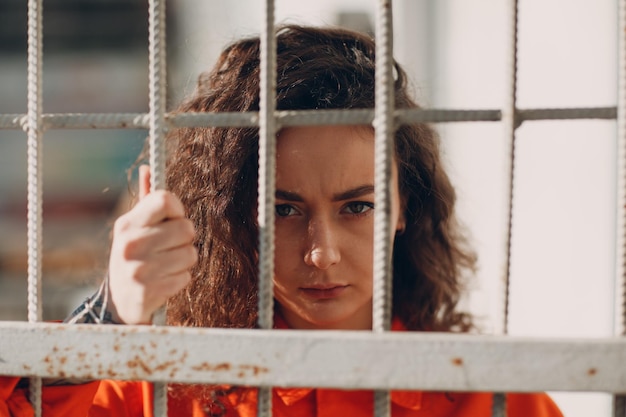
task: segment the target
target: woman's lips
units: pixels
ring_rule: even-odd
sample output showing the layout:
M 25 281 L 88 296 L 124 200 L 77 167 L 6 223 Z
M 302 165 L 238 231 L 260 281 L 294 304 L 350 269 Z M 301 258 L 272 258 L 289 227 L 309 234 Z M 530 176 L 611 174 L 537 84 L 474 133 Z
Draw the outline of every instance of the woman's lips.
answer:
M 322 288 L 307 287 L 309 288 L 300 288 L 301 291 L 306 295 L 311 298 L 318 299 L 329 299 L 339 297 L 348 287 L 348 285 L 339 285 L 335 286 L 331 286 Z

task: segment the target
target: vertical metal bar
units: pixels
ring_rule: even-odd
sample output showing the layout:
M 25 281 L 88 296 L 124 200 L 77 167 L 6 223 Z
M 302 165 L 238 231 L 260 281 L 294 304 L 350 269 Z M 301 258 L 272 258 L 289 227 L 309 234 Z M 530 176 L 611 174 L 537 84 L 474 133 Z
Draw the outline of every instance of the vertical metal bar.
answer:
M 618 0 L 618 91 L 617 114 L 617 179 L 616 184 L 617 188 L 616 203 L 616 260 L 615 283 L 615 328 L 614 333 L 619 336 L 626 337 L 626 0 Z M 614 417 L 626 417 L 626 395 L 614 395 L 613 413 Z
M 509 321 L 509 293 L 512 246 L 513 213 L 514 197 L 515 151 L 516 130 L 518 126 L 518 121 L 516 104 L 517 90 L 517 69 L 518 33 L 518 0 L 510 0 L 510 34 L 508 76 L 508 90 L 507 99 L 502 114 L 505 138 L 507 145 L 505 158 L 507 173 L 507 186 L 505 192 L 505 216 L 507 223 L 505 230 L 505 253 L 503 277 L 504 288 L 503 295 L 503 312 L 501 323 L 500 334 L 507 334 Z
M 166 129 L 165 121 L 166 103 L 166 49 L 165 26 L 165 0 L 149 0 L 149 135 L 150 153 L 151 191 L 166 189 L 165 174 L 165 160 L 164 137 Z M 167 417 L 167 383 L 154 383 L 153 390 L 153 400 L 154 416 L 161 417 Z M 165 325 L 165 310 L 163 306 L 153 317 L 153 325 Z
M 503 393 L 494 393 L 492 397 L 492 417 L 506 417 L 506 395 Z
M 516 101 L 517 93 L 517 78 L 518 64 L 517 60 L 518 46 L 518 0 L 509 0 L 509 39 L 508 86 L 507 97 L 502 114 L 504 133 L 507 144 L 505 162 L 507 171 L 507 185 L 505 191 L 505 217 L 507 222 L 505 230 L 505 247 L 503 279 L 502 312 L 500 334 L 507 334 L 509 322 L 509 302 L 512 243 L 515 167 L 515 149 L 516 131 L 518 124 Z M 492 412 L 493 417 L 506 417 L 506 395 L 502 393 L 494 393 L 493 397 Z
M 151 185 L 151 191 L 166 189 L 165 178 L 165 161 L 164 136 L 166 129 L 165 119 L 166 105 L 166 52 L 165 29 L 165 0 L 150 0 L 149 5 L 149 126 Z
M 28 0 L 28 104 L 27 127 L 28 190 L 27 205 L 28 264 L 28 322 L 34 323 L 42 320 L 42 300 L 41 291 L 42 269 L 42 182 L 43 178 L 42 159 L 43 130 L 42 125 L 42 75 L 43 67 L 42 63 L 43 55 L 43 0 Z M 30 378 L 30 400 L 36 416 L 41 416 L 41 378 Z
M 394 148 L 393 139 L 395 129 L 393 115 L 394 108 L 393 69 L 393 25 L 391 0 L 379 0 L 376 18 L 376 65 L 374 126 L 375 130 L 375 201 L 374 244 L 372 329 L 376 334 L 390 330 L 391 318 L 392 288 L 391 267 L 392 247 L 390 243 L 392 226 L 391 205 L 391 191 L 390 183 Z M 390 391 L 379 390 L 374 392 L 374 417 L 390 416 Z
M 273 325 L 273 282 L 274 260 L 274 225 L 275 185 L 276 121 L 275 117 L 276 97 L 276 67 L 277 43 L 274 29 L 275 21 L 275 0 L 266 0 L 263 12 L 262 27 L 260 41 L 260 93 L 259 116 L 259 153 L 258 198 L 259 247 L 258 324 L 261 329 L 271 329 Z M 271 400 L 272 396 L 271 387 L 260 387 L 258 398 L 258 417 L 272 417 Z

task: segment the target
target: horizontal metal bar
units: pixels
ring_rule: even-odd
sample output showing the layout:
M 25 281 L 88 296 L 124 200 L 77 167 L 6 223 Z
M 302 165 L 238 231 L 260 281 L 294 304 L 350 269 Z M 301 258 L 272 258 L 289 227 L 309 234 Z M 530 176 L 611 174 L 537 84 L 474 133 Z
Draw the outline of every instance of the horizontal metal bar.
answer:
M 419 122 L 467 122 L 490 121 L 501 121 L 501 110 L 449 110 L 427 109 L 400 109 L 395 111 L 396 120 L 396 124 L 403 124 Z
M 43 125 L 45 129 L 147 129 L 149 125 L 149 116 L 145 113 L 69 113 L 65 114 L 43 114 Z M 280 111 L 276 112 L 279 126 L 353 124 L 372 124 L 374 114 L 372 109 L 351 109 L 349 110 L 326 110 Z M 453 110 L 431 109 L 399 109 L 395 111 L 396 125 L 418 122 L 444 123 L 449 122 L 501 121 L 501 110 Z M 258 112 L 232 112 L 230 113 L 187 113 L 166 115 L 166 121 L 170 127 L 199 127 L 204 126 L 227 127 L 251 127 L 258 126 Z M 596 108 L 524 109 L 518 109 L 517 118 L 519 122 L 531 120 L 612 119 L 616 119 L 617 111 L 615 107 L 600 107 Z M 25 114 L 0 114 L 0 129 L 24 129 L 27 120 Z
M 378 334 L 355 331 L 324 331 L 213 329 L 143 326 L 77 325 L 14 322 L 0 322 L 0 374 L 53 378 L 116 379 L 257 385 L 327 387 L 365 389 L 422 389 L 426 390 L 519 392 L 553 390 L 564 391 L 592 391 L 626 393 L 626 338 L 591 339 L 533 339 L 502 336 L 485 336 L 433 333 L 397 332 Z
M 616 119 L 617 115 L 617 107 L 599 107 L 597 108 L 560 108 L 528 109 L 518 110 L 518 118 L 523 121 L 538 120 L 564 120 L 587 119 L 605 119 L 607 120 Z

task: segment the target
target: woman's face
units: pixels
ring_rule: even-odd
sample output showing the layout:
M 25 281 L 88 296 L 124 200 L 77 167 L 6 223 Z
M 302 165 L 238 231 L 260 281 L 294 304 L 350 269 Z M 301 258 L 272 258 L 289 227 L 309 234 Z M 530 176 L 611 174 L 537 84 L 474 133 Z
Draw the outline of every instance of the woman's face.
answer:
M 370 128 L 348 126 L 290 127 L 280 132 L 277 143 L 277 156 L 274 293 L 282 315 L 290 327 L 301 329 L 372 329 L 372 303 L 374 195 L 374 134 Z M 391 183 L 392 187 L 391 216 L 397 230 L 403 227 L 404 219 L 400 211 L 397 170 L 394 166 Z

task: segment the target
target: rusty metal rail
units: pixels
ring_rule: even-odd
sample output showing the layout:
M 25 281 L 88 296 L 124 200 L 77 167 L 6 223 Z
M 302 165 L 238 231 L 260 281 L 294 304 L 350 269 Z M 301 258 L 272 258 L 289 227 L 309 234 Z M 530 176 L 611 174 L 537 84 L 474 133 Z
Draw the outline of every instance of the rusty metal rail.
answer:
M 382 333 L 358 332 L 210 329 L 144 326 L 104 326 L 9 322 L 1 322 L 0 327 L 0 374 L 25 376 L 100 379 L 106 378 L 159 381 L 288 386 L 307 386 L 372 389 L 410 389 L 464 391 L 597 391 L 615 393 L 626 393 L 626 339 L 546 339 L 430 333 Z

